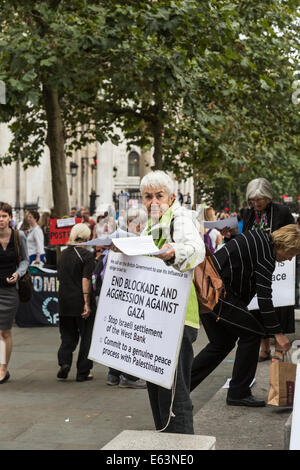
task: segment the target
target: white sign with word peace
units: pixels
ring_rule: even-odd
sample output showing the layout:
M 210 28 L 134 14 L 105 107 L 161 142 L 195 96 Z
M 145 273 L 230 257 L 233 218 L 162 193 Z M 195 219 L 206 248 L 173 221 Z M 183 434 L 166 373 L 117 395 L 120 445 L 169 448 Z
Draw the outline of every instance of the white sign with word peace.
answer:
M 272 285 L 272 295 L 274 307 L 278 307 L 291 305 L 295 305 L 295 257 L 290 261 L 280 262 L 276 262 L 276 267 L 272 277 L 273 280 Z M 248 306 L 248 310 L 255 310 L 259 308 L 257 299 L 256 295 L 252 300 Z
M 172 385 L 182 338 L 185 316 L 192 280 L 191 272 L 183 273 L 177 271 L 158 258 L 145 256 L 134 256 L 130 257 L 110 251 L 97 309 L 89 355 L 90 359 L 110 367 L 169 389 Z

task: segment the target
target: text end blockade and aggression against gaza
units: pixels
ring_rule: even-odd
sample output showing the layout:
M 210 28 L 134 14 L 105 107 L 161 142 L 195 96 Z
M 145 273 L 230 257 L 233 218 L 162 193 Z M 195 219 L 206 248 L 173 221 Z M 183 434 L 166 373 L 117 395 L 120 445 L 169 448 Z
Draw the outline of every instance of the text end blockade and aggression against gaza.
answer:
M 95 324 L 90 354 L 90 358 L 132 375 L 137 376 L 156 383 L 161 380 L 163 387 L 170 383 L 177 351 L 179 339 L 185 315 L 186 306 L 191 284 L 190 274 L 177 272 L 172 268 L 167 267 L 161 260 L 145 257 L 138 257 L 130 258 L 123 255 L 113 254 L 109 260 L 102 288 Z

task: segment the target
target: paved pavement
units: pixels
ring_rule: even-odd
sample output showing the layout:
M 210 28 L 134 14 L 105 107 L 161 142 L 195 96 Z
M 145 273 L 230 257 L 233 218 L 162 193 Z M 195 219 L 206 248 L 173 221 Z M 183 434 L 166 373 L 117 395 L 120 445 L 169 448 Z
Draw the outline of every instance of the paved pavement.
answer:
M 10 367 L 11 379 L 0 387 L 0 414 L 1 418 L 0 435 L 0 450 L 15 450 L 76 450 L 98 450 L 123 430 L 154 430 L 154 426 L 146 390 L 124 389 L 106 386 L 107 367 L 95 363 L 93 371 L 95 377 L 93 381 L 81 383 L 75 381 L 76 371 L 74 365 L 68 379 L 64 382 L 56 380 L 56 374 L 58 369 L 56 355 L 60 342 L 58 328 L 54 327 L 20 328 L 16 326 L 13 329 L 14 347 Z M 234 350 L 223 362 L 192 394 L 194 413 L 197 417 L 197 433 L 206 434 L 210 402 L 215 409 L 212 399 L 231 374 L 234 355 Z M 205 333 L 202 327 L 195 345 L 196 354 L 207 342 Z M 199 409 L 206 409 L 205 426 L 199 425 Z M 247 410 L 243 409 L 245 416 L 244 442 L 251 438 L 247 433 Z M 283 427 L 288 415 L 275 424 L 282 427 L 278 432 L 283 433 Z M 272 444 L 272 431 L 266 437 L 267 444 Z M 225 427 L 227 433 L 231 434 L 229 421 Z M 231 438 L 230 444 L 234 450 L 235 441 Z M 243 420 L 239 423 L 243 427 Z M 278 437 L 275 444 L 278 446 Z M 234 430 L 239 434 L 238 429 Z

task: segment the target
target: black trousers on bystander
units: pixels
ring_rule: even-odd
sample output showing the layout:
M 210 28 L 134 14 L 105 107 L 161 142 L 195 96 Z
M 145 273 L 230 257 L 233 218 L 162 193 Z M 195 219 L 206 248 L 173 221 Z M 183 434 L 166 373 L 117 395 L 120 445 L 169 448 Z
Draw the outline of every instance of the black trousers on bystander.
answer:
M 61 345 L 58 351 L 58 362 L 60 366 L 64 365 L 68 365 L 71 367 L 73 358 L 73 354 L 80 340 L 80 343 L 77 361 L 77 376 L 87 376 L 92 368 L 93 367 L 93 363 L 88 357 L 91 342 L 94 319 L 94 315 L 90 315 L 86 320 L 79 316 L 60 316 L 59 322 L 59 326 L 61 338 Z
M 226 357 L 235 346 L 238 340 L 232 375 L 228 392 L 228 398 L 237 399 L 245 398 L 251 394 L 250 385 L 255 376 L 257 365 L 261 338 L 263 337 L 264 331 L 258 318 L 256 318 L 246 309 L 241 300 L 230 293 L 226 297 L 226 303 L 222 302 L 221 319 L 217 321 L 217 314 L 214 313 L 219 311 L 219 304 L 215 307 L 215 312 L 204 314 L 201 315 L 201 322 L 206 332 L 209 342 L 205 348 L 200 351 L 193 361 L 191 377 L 191 391 L 205 379 Z

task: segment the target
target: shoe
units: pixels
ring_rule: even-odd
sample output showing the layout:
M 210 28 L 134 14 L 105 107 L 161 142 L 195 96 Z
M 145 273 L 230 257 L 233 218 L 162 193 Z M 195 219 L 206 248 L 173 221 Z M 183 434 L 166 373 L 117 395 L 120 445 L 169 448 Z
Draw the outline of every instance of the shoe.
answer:
M 267 404 L 264 400 L 255 398 L 254 396 L 250 395 L 244 398 L 236 399 L 235 399 L 227 397 L 226 404 L 232 406 L 239 406 L 258 407 L 263 407 Z
M 146 382 L 144 380 L 140 379 L 136 380 L 136 381 L 125 378 L 122 374 L 120 377 L 119 386 L 121 388 L 126 388 L 143 389 L 147 388 Z
M 261 350 L 260 353 L 264 353 L 266 355 L 264 356 L 259 355 L 258 362 L 263 362 L 271 359 L 271 351 L 269 350 L 270 351 L 265 350 Z
M 113 374 L 108 374 L 107 377 L 106 384 L 110 386 L 114 386 L 118 385 L 120 380 L 119 377 L 120 376 L 111 375 Z
M 6 374 L 2 380 L 0 380 L 0 384 L 2 384 L 9 380 L 10 376 L 10 374 L 7 370 Z
M 94 378 L 92 374 L 90 374 L 86 376 L 77 376 L 76 379 L 77 382 L 81 382 L 93 380 L 93 378 Z
M 60 379 L 66 379 L 70 370 L 70 366 L 65 364 L 61 366 L 57 374 L 57 378 Z

